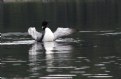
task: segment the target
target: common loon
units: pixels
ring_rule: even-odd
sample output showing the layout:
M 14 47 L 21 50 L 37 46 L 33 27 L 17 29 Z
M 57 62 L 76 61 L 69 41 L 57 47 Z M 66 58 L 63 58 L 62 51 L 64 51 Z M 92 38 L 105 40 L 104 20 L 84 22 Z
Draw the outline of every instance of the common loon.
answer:
M 43 29 L 42 33 L 38 32 L 35 28 L 36 27 L 30 27 L 28 30 L 28 34 L 32 36 L 33 39 L 39 42 L 45 41 L 49 42 L 54 41 L 59 38 L 65 36 L 66 36 L 73 33 L 75 31 L 73 29 L 67 28 L 63 28 L 61 27 L 57 28 L 57 30 L 53 33 L 50 28 L 48 28 L 47 24 L 48 26 L 48 22 L 47 21 L 43 21 L 42 24 L 42 31 Z

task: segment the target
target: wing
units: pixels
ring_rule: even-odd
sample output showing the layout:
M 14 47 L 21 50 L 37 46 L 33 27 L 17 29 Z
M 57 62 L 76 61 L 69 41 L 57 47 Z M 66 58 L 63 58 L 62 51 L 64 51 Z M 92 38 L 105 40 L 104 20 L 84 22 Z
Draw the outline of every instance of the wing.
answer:
M 57 29 L 54 33 L 55 39 L 65 36 L 67 36 L 73 33 L 75 31 L 73 29 L 67 28 L 57 28 Z
M 36 40 L 37 41 L 41 39 L 42 35 L 41 33 L 36 31 L 35 27 L 30 27 L 28 30 L 28 34 L 32 36 L 32 38 Z

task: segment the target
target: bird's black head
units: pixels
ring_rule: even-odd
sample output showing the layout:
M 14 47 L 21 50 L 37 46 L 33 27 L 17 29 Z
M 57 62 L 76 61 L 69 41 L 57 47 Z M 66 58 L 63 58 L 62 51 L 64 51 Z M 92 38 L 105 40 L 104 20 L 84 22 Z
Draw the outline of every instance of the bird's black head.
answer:
M 48 22 L 47 21 L 43 21 L 42 24 L 42 29 L 45 29 L 47 26 Z

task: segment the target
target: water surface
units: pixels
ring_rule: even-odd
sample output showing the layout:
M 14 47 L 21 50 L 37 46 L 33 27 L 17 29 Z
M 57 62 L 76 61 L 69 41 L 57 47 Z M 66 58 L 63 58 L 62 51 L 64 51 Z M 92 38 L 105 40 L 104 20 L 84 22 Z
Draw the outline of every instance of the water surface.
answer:
M 40 2 L 36 2 L 4 3 L 0 3 L 0 33 L 2 33 L 2 37 L 0 39 L 0 78 L 5 79 L 62 79 L 120 79 L 121 77 L 120 72 L 121 74 L 121 50 L 120 52 L 121 44 L 121 31 L 120 33 L 121 19 L 121 8 L 120 1 L 114 0 L 51 0 L 47 0 L 44 2 L 41 0 Z M 27 30 L 30 26 L 34 26 L 37 30 L 41 32 L 41 22 L 45 20 L 49 21 L 49 27 L 54 31 L 58 27 L 70 27 L 76 30 L 75 34 L 70 36 L 57 39 L 55 42 L 50 42 L 40 43 L 35 41 L 28 35 Z
M 0 61 L 1 73 L 0 72 L 1 77 L 6 79 L 16 78 L 20 78 L 25 79 L 23 78 L 31 79 L 29 78 L 50 79 L 81 79 L 79 78 L 88 79 L 99 79 L 97 78 L 106 79 L 116 79 L 121 77 L 120 75 L 121 67 L 121 56 L 120 52 L 121 42 L 120 32 L 104 31 L 79 31 L 73 36 L 58 39 L 54 42 L 48 42 L 42 43 L 36 42 L 29 37 L 27 33 L 13 32 L 15 33 L 5 33 L 3 34 L 3 38 L 1 42 L 1 44 L 0 51 L 1 49 L 0 57 L 1 63 Z

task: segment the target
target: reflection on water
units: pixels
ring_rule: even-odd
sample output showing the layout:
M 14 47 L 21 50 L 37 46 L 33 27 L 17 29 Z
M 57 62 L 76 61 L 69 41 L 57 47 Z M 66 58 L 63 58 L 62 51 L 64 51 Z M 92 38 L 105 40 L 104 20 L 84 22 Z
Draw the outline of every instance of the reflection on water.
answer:
M 36 79 L 100 79 L 121 79 L 120 71 L 121 73 L 121 34 L 120 30 L 121 22 L 121 15 L 120 17 L 121 12 L 120 8 L 121 8 L 120 1 L 116 0 L 43 0 L 48 2 L 43 2 L 9 3 L 0 3 L 0 34 L 2 31 L 2 36 L 0 39 L 0 78 L 5 79 L 31 79 L 29 78 Z M 29 26 L 34 26 L 40 31 L 41 22 L 46 19 L 48 21 L 53 31 L 55 29 L 59 26 L 66 27 L 73 27 L 78 30 L 74 36 L 66 37 L 58 39 L 54 42 L 50 42 L 38 43 L 31 39 L 26 32 Z
M 0 77 L 9 79 L 18 78 L 27 79 L 31 78 L 50 79 L 91 79 L 89 78 L 98 79 L 98 78 L 105 79 L 117 79 L 121 77 L 120 75 L 121 67 L 121 58 L 120 53 L 121 41 L 120 32 L 116 32 L 107 30 L 109 31 L 80 31 L 77 33 L 71 38 L 61 38 L 54 42 L 46 42 L 40 43 L 30 39 L 27 35 L 19 33 L 5 34 L 3 32 L 4 40 L 5 41 L 1 41 L 0 46 L 0 51 L 1 49 L 0 56 L 0 66 L 1 70 L 0 73 Z M 8 39 L 12 37 L 17 38 L 16 40 Z M 18 37 L 22 38 L 24 39 L 18 39 Z
M 43 74 L 44 75 L 45 75 L 44 73 L 51 73 L 58 72 L 58 69 L 60 69 L 59 73 L 60 72 L 62 72 L 61 69 L 62 68 L 69 68 L 67 64 L 66 61 L 67 63 L 66 59 L 70 59 L 70 53 L 72 49 L 73 48 L 69 45 L 66 45 L 66 49 L 65 46 L 63 47 L 64 46 L 56 42 L 44 42 L 42 43 L 37 43 L 33 44 L 31 49 L 29 51 L 29 57 L 30 67 L 31 77 L 38 77 Z M 40 74 L 39 70 L 43 72 Z M 64 53 L 60 53 L 63 51 L 65 51 Z M 40 67 L 41 62 L 42 64 Z M 66 64 L 64 64 L 65 62 Z M 45 74 L 47 75 L 49 74 Z

